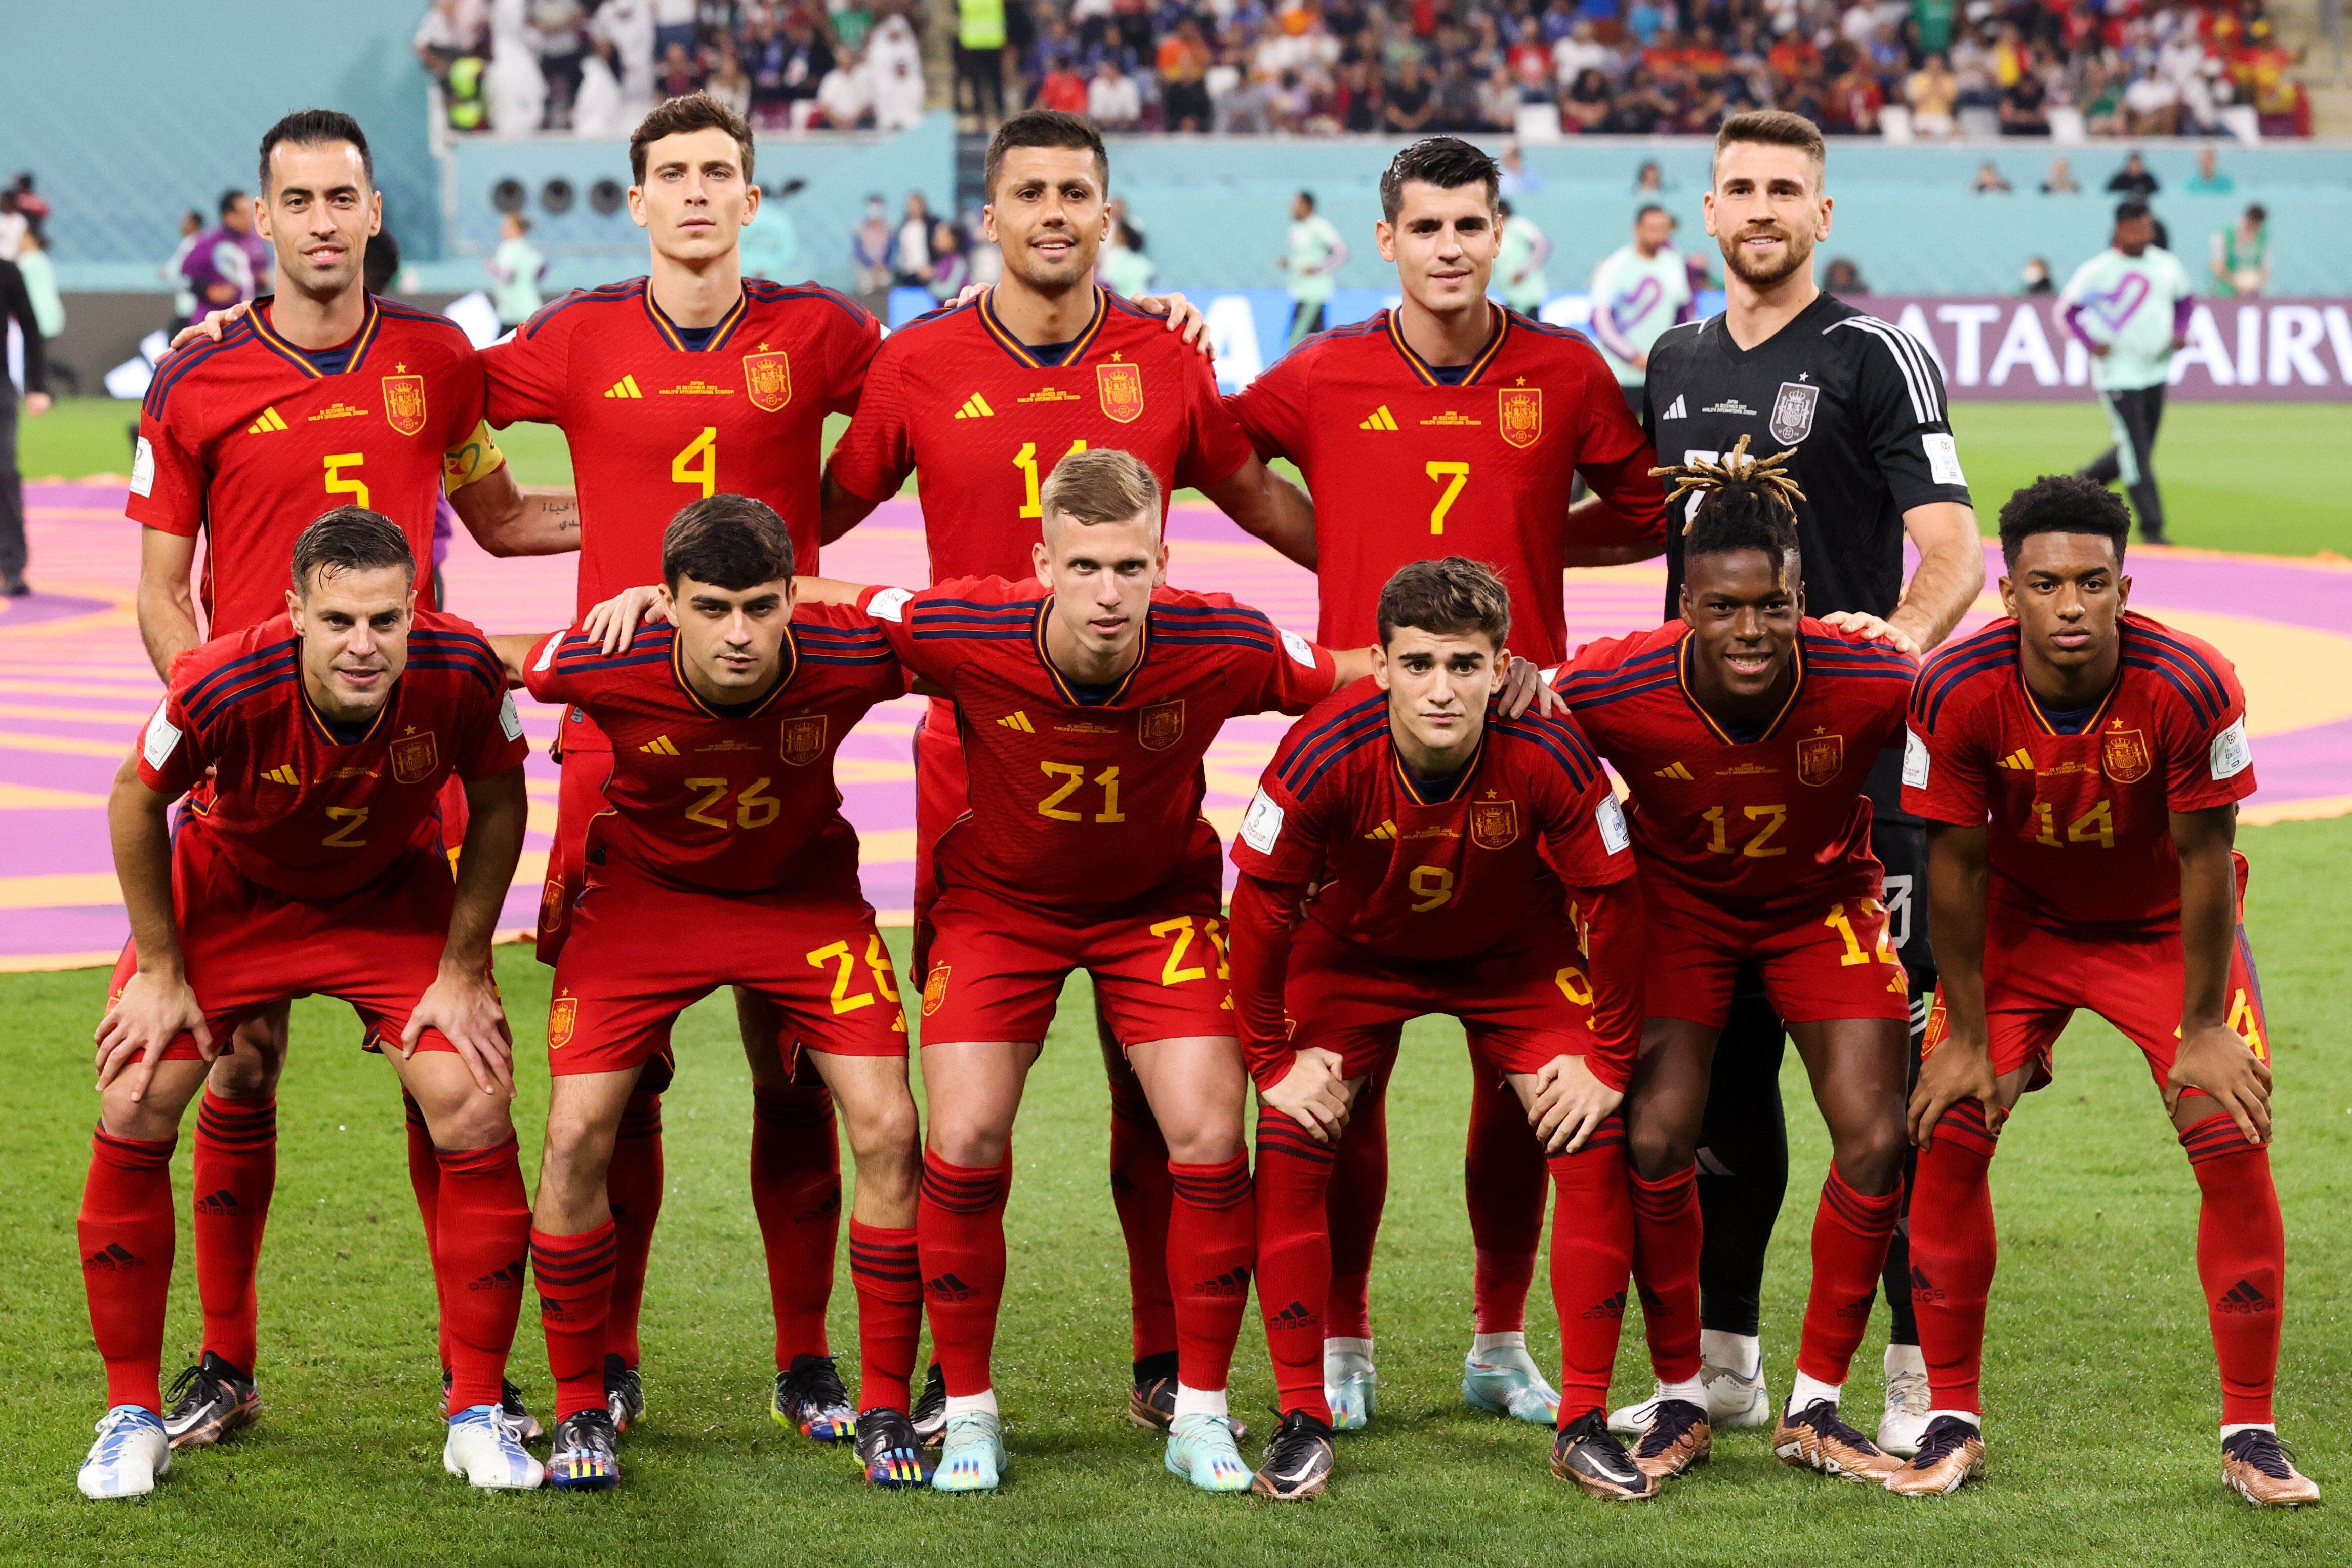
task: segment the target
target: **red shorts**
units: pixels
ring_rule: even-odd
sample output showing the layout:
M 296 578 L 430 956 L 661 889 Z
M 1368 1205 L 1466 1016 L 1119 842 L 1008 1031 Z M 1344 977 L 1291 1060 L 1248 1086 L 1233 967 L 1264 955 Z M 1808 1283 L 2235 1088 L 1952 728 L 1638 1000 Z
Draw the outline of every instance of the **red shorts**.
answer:
M 2053 1046 L 2078 1007 L 2105 1018 L 2140 1048 L 2159 1090 L 2166 1085 L 2179 1041 L 2185 973 L 2179 931 L 2129 933 L 2040 926 L 1995 912 L 1988 930 L 1984 973 L 1989 1045 L 1994 1071 L 2003 1075 L 2030 1065 L 2029 1090 L 2052 1082 Z M 2242 923 L 2235 931 L 2227 989 L 2227 1024 L 2259 1060 L 2269 1060 L 2267 1029 L 2253 958 Z M 1923 1057 L 1937 1048 L 1949 1035 L 1940 990 L 1930 1009 L 1922 1047 Z M 2239 862 L 2242 901 L 2244 862 Z
M 400 1037 L 416 1003 L 437 978 L 454 900 L 454 886 L 446 857 L 423 848 L 404 858 L 368 887 L 327 901 L 299 900 L 248 880 L 191 820 L 173 836 L 173 900 L 186 974 L 216 1045 L 225 1048 L 236 1026 L 283 1000 L 319 993 L 349 1002 L 362 1016 L 366 1049 Z M 135 944 L 126 944 L 110 981 L 110 1006 L 137 970 Z M 183 1033 L 164 1049 L 165 1060 L 197 1060 L 203 1056 L 192 1033 Z M 425 1030 L 419 1049 L 454 1050 L 438 1030 Z
M 871 910 L 853 887 L 817 898 L 803 890 L 752 894 L 688 891 L 655 882 L 616 856 L 612 864 L 590 868 L 587 889 L 574 903 L 569 937 L 556 970 L 548 1033 L 551 1071 L 556 1075 L 626 1070 L 657 1059 L 663 1083 L 670 1077 L 670 1028 L 678 1013 L 722 985 L 739 985 L 769 999 L 784 1014 L 781 1041 L 828 1055 L 904 1057 L 908 1037 L 898 981 Z
M 912 743 L 916 777 L 916 872 L 913 892 L 914 958 L 918 970 L 927 972 L 932 907 L 940 896 L 932 848 L 951 825 L 969 809 L 968 778 L 955 707 L 945 700 L 934 699 L 917 726 Z
M 542 963 L 552 966 L 558 963 L 570 931 L 573 907 L 585 884 L 585 841 L 590 821 L 609 807 L 603 790 L 613 770 L 613 754 L 600 735 L 593 750 L 565 750 L 561 760 L 561 780 L 554 842 L 550 849 L 538 923 L 537 955 Z
M 1649 937 L 1644 1003 L 1647 1016 L 1680 1019 L 1721 1031 L 1728 1018 L 1736 973 L 1745 960 L 1757 960 L 1768 1001 L 1780 1018 L 1790 1024 L 1865 1018 L 1910 1019 L 1906 974 L 1889 937 L 1885 906 L 1873 896 L 1824 900 L 1764 919 L 1744 919 L 1707 906 L 1653 878 L 1648 884 Z
M 1286 987 L 1286 1011 L 1295 1022 L 1292 1047 L 1330 1049 L 1343 1057 L 1343 1074 L 1351 1079 L 1378 1069 L 1395 1053 L 1402 1023 L 1425 1015 L 1448 1015 L 1464 1023 L 1474 1056 L 1503 1073 L 1534 1073 L 1562 1055 L 1584 1057 L 1595 1076 L 1621 1089 L 1630 1076 L 1631 1059 L 1604 1053 L 1590 1028 L 1591 991 L 1587 963 L 1565 921 L 1537 942 L 1514 952 L 1449 960 L 1416 962 L 1397 959 L 1337 935 L 1311 916 L 1301 925 L 1291 955 Z
M 1074 970 L 1087 970 L 1116 1036 L 1124 1045 L 1173 1038 L 1235 1036 L 1224 921 L 1215 887 L 1172 889 L 1090 920 L 1050 917 L 976 889 L 951 886 L 940 891 L 932 909 L 933 930 L 923 1003 L 923 1042 L 1042 1042 L 1053 1020 L 1064 984 Z

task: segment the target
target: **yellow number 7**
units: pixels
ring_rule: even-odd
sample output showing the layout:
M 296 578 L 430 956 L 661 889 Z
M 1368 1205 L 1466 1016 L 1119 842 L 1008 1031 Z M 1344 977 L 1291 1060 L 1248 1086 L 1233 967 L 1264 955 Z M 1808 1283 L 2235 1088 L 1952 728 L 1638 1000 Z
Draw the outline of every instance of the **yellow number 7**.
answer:
M 1450 509 L 1466 484 L 1470 465 L 1465 461 L 1448 461 L 1430 460 L 1425 465 L 1426 476 L 1433 479 L 1444 479 L 1447 483 L 1429 515 L 1432 535 L 1442 535 Z

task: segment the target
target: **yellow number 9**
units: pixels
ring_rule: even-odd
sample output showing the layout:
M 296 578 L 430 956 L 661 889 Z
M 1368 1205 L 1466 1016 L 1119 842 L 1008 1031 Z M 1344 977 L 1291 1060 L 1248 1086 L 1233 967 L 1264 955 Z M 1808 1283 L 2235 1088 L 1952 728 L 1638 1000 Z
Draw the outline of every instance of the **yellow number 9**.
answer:
M 1409 876 L 1409 886 L 1413 895 L 1421 900 L 1412 906 L 1412 912 L 1428 912 L 1451 902 L 1455 877 L 1451 869 L 1441 866 L 1425 865 L 1416 868 Z

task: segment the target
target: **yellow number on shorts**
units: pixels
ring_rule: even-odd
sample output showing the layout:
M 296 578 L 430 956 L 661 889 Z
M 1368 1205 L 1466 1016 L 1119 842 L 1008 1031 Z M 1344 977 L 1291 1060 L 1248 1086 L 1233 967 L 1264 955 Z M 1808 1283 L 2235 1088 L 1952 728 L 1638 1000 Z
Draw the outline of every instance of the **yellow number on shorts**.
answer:
M 363 509 L 370 508 L 370 492 L 364 481 L 356 478 L 345 479 L 341 471 L 345 468 L 358 468 L 363 464 L 365 455 L 362 453 L 327 455 L 323 458 L 325 492 L 330 495 L 350 495 L 352 504 Z
M 1845 950 L 1839 959 L 1843 967 L 1874 962 L 1895 965 L 1900 963 L 1890 944 L 1885 926 L 1882 923 L 1872 951 L 1865 951 L 1860 943 L 1843 902 L 1834 904 L 1822 922 L 1825 927 L 1836 931 L 1843 939 Z M 1883 908 L 1876 900 L 1864 899 L 1857 901 L 1856 909 L 1865 916 L 1883 914 Z
M 1065 781 L 1037 805 L 1038 815 L 1055 821 L 1076 822 L 1087 820 L 1084 812 L 1061 809 L 1061 805 L 1087 782 L 1082 764 L 1041 761 L 1039 769 L 1050 778 L 1060 778 Z M 1114 764 L 1095 776 L 1092 782 L 1105 792 L 1101 809 L 1091 819 L 1097 823 L 1114 824 L 1126 820 L 1118 804 L 1119 768 Z
M 1228 943 L 1225 937 L 1223 922 L 1214 918 L 1204 919 L 1202 929 L 1216 956 L 1217 979 L 1230 980 L 1230 965 Z
M 364 847 L 367 840 L 353 836 L 364 829 L 370 814 L 369 806 L 355 807 L 327 807 L 324 812 L 330 821 L 341 824 L 321 839 L 321 847 Z
M 893 1032 L 905 1034 L 907 1027 L 902 1005 L 898 1005 L 898 991 L 888 952 L 878 933 L 869 933 L 866 955 L 866 962 L 878 994 L 889 999 L 894 1005 Z
M 1412 912 L 1428 912 L 1449 903 L 1454 896 L 1454 874 L 1450 868 L 1434 865 L 1425 865 L 1414 868 L 1409 875 L 1408 883 L 1412 895 L 1421 901 L 1412 905 Z
M 1160 983 L 1165 987 L 1171 987 L 1188 981 L 1206 979 L 1208 972 L 1205 966 L 1181 967 L 1193 940 L 1194 927 L 1193 918 L 1186 914 L 1156 923 L 1148 929 L 1154 937 L 1173 937 L 1171 951 L 1164 965 Z
M 809 952 L 805 956 L 810 966 L 823 969 L 829 962 L 836 964 L 831 994 L 832 1011 L 836 1016 L 873 1004 L 877 998 L 874 994 L 861 994 L 854 997 L 847 994 L 856 960 L 846 941 L 840 941 Z
M 1466 484 L 1470 469 L 1469 462 L 1430 460 L 1425 465 L 1425 474 L 1433 480 L 1444 479 L 1444 487 L 1430 513 L 1430 528 L 1433 535 L 1442 535 L 1451 508 Z
M 1761 828 L 1735 851 L 1745 858 L 1764 858 L 1787 854 L 1786 847 L 1766 847 L 1785 821 L 1788 808 L 1783 804 L 1745 806 L 1743 815 L 1750 821 L 1762 823 Z M 1710 825 L 1710 836 L 1707 847 L 1710 852 L 1727 855 L 1736 853 L 1727 837 L 1726 807 L 1709 807 L 1702 813 L 1702 818 Z
M 672 463 L 673 482 L 698 487 L 701 498 L 707 499 L 715 493 L 717 487 L 716 462 L 716 427 L 705 426 L 692 441 L 674 457 Z
M 1023 476 L 1024 500 L 1018 514 L 1022 519 L 1040 519 L 1042 515 L 1041 492 L 1041 476 L 1037 460 L 1037 447 L 1034 442 L 1024 442 L 1014 456 L 1013 462 Z M 1064 456 L 1075 454 L 1087 449 L 1085 439 L 1076 439 Z
M 684 811 L 686 818 L 702 825 L 723 830 L 732 826 L 724 818 L 704 815 L 707 809 L 719 803 L 731 788 L 731 781 L 722 778 L 690 778 L 685 781 L 687 788 L 705 791 L 703 796 Z

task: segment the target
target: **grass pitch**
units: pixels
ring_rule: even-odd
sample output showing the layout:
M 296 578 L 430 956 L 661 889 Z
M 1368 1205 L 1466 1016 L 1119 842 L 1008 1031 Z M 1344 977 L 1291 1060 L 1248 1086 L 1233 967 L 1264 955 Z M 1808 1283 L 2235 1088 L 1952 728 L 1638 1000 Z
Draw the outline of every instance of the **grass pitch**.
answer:
M 2343 405 L 2175 403 L 2167 412 L 2156 458 L 2172 537 L 2182 544 L 2260 553 L 2306 555 L 2325 551 L 2352 553 L 2352 514 L 2341 500 L 2352 480 L 2352 448 L 2342 439 L 2347 416 Z M 2105 419 L 2088 399 L 2075 404 L 1961 403 L 1951 405 L 1961 454 L 1987 532 L 2007 496 L 2042 473 L 2074 471 L 2105 448 L 2109 441 Z M 21 422 L 21 469 L 29 477 L 128 472 L 135 405 L 101 399 L 60 402 L 47 416 Z M 568 484 L 571 466 L 562 436 L 551 426 L 519 424 L 499 436 L 521 480 L 532 484 Z M 827 448 L 847 422 L 837 416 L 829 422 Z
M 0 978 L 0 1068 L 17 1092 L 0 1145 L 17 1222 L 0 1235 L 0 1520 L 5 1562 L 637 1563 L 1564 1563 L 2343 1562 L 2347 1536 L 2332 1510 L 2256 1515 L 2218 1484 L 2216 1381 L 2192 1263 L 2198 1194 L 2137 1052 L 2102 1023 L 2080 1020 L 2061 1049 L 2059 1082 L 2030 1100 L 2004 1137 L 1995 1179 L 2004 1251 L 1987 1355 L 1992 1479 L 1949 1500 L 1913 1501 L 1784 1469 L 1755 1432 L 1719 1436 L 1714 1463 L 1649 1505 L 1606 1506 L 1549 1479 L 1546 1433 L 1461 1409 L 1457 1373 L 1468 1333 L 1470 1250 L 1459 1185 L 1466 1062 L 1453 1025 L 1415 1025 L 1392 1092 L 1393 1187 L 1374 1284 L 1383 1399 L 1371 1431 L 1342 1439 L 1340 1480 L 1322 1502 L 1287 1508 L 1195 1493 L 1161 1469 L 1159 1443 L 1122 1418 L 1128 1340 L 1123 1258 L 1105 1180 L 1107 1104 L 1082 983 L 1073 986 L 1027 1099 L 1008 1222 L 1013 1271 L 998 1362 L 1013 1462 L 1004 1491 L 988 1499 L 869 1492 L 845 1452 L 820 1449 L 765 1417 L 772 1349 L 756 1232 L 747 1198 L 748 1081 L 725 1004 L 698 1007 L 679 1027 L 682 1075 L 666 1111 L 669 1183 L 644 1321 L 650 1415 L 624 1444 L 625 1487 L 604 1497 L 476 1494 L 441 1473 L 430 1281 L 404 1172 L 401 1118 L 389 1068 L 361 1055 L 349 1009 L 314 998 L 296 1006 L 296 1054 L 281 1092 L 281 1171 L 261 1273 L 264 1425 L 221 1447 L 184 1458 L 146 1504 L 87 1504 L 71 1483 L 104 1394 L 76 1270 L 74 1223 L 94 1106 L 86 1063 L 106 976 L 94 971 Z M 2352 1187 L 2352 1065 L 2337 1047 L 2352 1020 L 2340 979 L 2352 963 L 2340 890 L 2352 877 L 2352 824 L 2249 828 L 2250 911 L 2274 1032 L 2280 1184 L 2293 1268 L 2279 1418 L 2338 1510 L 2352 1501 L 2352 1445 L 2337 1417 L 2352 1402 L 2352 1247 L 2341 1222 Z M 1828 1146 L 1790 1056 L 1792 1179 L 1766 1290 L 1766 1350 L 1773 1386 L 1785 1391 L 1801 1310 L 1806 1228 Z M 548 973 L 512 946 L 499 965 L 519 1035 L 531 1041 L 544 1018 Z M 164 1371 L 192 1355 L 200 1331 L 184 1219 Z M 1271 1382 L 1253 1310 L 1235 1377 L 1236 1408 L 1263 1430 Z M 541 1055 L 522 1050 L 517 1118 L 532 1170 L 547 1081 Z M 1847 1412 L 1866 1430 L 1875 1420 L 1883 1319 L 1858 1360 Z M 538 1409 L 551 1394 L 534 1319 L 527 1312 L 514 1368 Z M 854 1307 L 845 1265 L 833 1298 L 835 1348 L 854 1350 Z M 1636 1323 L 1629 1320 L 1618 1394 L 1646 1390 Z M 1539 1361 L 1558 1352 L 1540 1274 L 1529 1325 Z M 174 1184 L 184 1215 L 189 1141 L 184 1136 Z

